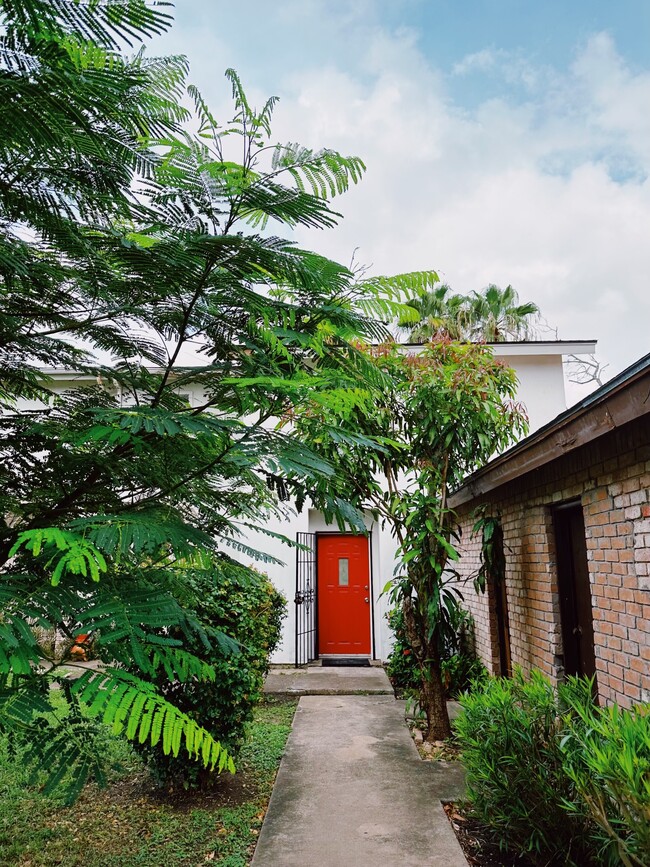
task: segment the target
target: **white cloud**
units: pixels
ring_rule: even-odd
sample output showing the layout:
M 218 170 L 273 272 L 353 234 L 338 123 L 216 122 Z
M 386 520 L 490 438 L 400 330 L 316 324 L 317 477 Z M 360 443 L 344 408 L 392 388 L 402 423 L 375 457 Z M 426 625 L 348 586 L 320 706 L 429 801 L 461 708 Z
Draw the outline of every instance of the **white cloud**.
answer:
M 198 41 L 186 49 L 208 95 L 220 113 L 227 109 L 221 69 L 229 63 L 239 69 L 257 104 L 269 93 L 281 94 L 273 133 L 281 140 L 300 141 L 313 147 L 328 146 L 361 156 L 369 166 L 365 180 L 335 204 L 346 217 L 338 229 L 325 233 L 298 233 L 298 240 L 347 263 L 356 246 L 359 260 L 383 273 L 434 267 L 459 291 L 481 288 L 489 282 L 514 285 L 524 300 L 535 300 L 563 338 L 596 338 L 611 375 L 649 350 L 650 195 L 650 70 L 629 70 L 608 34 L 596 34 L 579 47 L 568 71 L 533 65 L 526 56 L 489 47 L 461 59 L 449 77 L 420 51 L 414 30 L 390 31 L 379 26 L 373 2 L 343 3 L 347 17 L 329 13 L 324 0 L 301 4 L 302 25 L 311 40 L 316 26 L 331 49 L 326 60 L 303 49 L 277 58 L 278 76 L 254 77 L 249 55 L 226 45 L 217 74 L 208 79 L 202 64 L 215 59 L 208 33 L 193 32 Z M 473 73 L 496 75 L 524 86 L 466 109 L 451 99 L 452 84 Z M 292 20 L 293 0 L 278 6 L 272 34 Z
M 482 72 L 493 69 L 502 59 L 506 52 L 498 51 L 493 48 L 486 48 L 476 52 L 471 53 L 462 58 L 462 60 L 455 64 L 452 69 L 452 74 L 461 76 L 476 72 Z
M 362 155 L 369 168 L 363 184 L 338 202 L 346 221 L 331 234 L 301 236 L 301 242 L 312 244 L 345 262 L 358 245 L 360 259 L 382 272 L 434 267 L 459 290 L 478 289 L 489 282 L 512 283 L 523 298 L 535 300 L 563 338 L 599 338 L 602 357 L 611 362 L 611 375 L 650 349 L 647 333 L 650 310 L 647 276 L 650 272 L 650 182 L 617 182 L 609 173 L 614 154 L 633 160 L 641 174 L 650 168 L 650 156 L 643 149 L 646 104 L 646 76 L 629 74 L 607 36 L 596 36 L 583 47 L 569 73 L 556 79 L 556 88 L 519 105 L 502 99 L 486 101 L 469 114 L 449 102 L 440 73 L 421 56 L 412 37 L 376 31 L 366 51 L 375 75 L 369 80 L 332 68 L 292 77 L 279 111 L 280 131 L 311 144 L 325 144 Z M 594 72 L 605 51 L 609 67 L 618 74 L 599 78 Z

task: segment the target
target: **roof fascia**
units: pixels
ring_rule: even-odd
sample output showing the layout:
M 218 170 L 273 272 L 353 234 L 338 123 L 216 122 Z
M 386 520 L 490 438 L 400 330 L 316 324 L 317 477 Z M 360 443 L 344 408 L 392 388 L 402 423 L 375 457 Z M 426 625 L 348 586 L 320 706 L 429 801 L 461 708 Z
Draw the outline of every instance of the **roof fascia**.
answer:
M 621 426 L 650 413 L 650 355 L 640 361 L 640 369 L 635 365 L 583 401 L 559 416 L 546 426 L 473 474 L 449 497 L 450 508 L 457 508 L 576 449 Z

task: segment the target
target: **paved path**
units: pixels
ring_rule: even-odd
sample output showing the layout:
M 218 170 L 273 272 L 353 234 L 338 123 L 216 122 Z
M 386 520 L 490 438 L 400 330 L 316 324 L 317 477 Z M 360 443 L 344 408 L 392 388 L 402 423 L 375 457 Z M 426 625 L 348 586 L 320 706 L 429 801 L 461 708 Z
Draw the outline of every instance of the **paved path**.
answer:
M 303 668 L 272 668 L 267 676 L 264 688 L 265 692 L 297 695 L 380 694 L 393 695 L 393 690 L 382 666 L 356 667 L 324 667 L 314 665 Z
M 306 695 L 301 698 L 252 863 L 253 867 L 437 867 L 468 867 L 441 805 L 440 801 L 457 797 L 463 792 L 462 767 L 453 764 L 445 766 L 421 761 L 405 724 L 402 709 L 390 695 Z

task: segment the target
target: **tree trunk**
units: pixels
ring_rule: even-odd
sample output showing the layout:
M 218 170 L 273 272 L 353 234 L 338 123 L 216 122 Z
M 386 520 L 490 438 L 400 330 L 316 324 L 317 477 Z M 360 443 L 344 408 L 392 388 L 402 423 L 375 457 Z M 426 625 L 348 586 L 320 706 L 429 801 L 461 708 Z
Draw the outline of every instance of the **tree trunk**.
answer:
M 422 671 L 420 694 L 420 704 L 426 715 L 427 723 L 427 728 L 423 735 L 425 740 L 430 742 L 444 740 L 451 737 L 451 728 L 448 714 L 445 691 L 443 683 L 437 643 L 431 642 L 428 648 L 428 653 Z
M 426 641 L 426 624 L 420 629 L 412 599 L 406 596 L 403 601 L 403 611 L 407 636 L 420 670 L 420 705 L 426 715 L 427 723 L 424 739 L 430 742 L 448 739 L 451 735 L 451 731 L 441 670 L 440 658 L 438 648 L 438 629 L 434 630 L 431 640 Z

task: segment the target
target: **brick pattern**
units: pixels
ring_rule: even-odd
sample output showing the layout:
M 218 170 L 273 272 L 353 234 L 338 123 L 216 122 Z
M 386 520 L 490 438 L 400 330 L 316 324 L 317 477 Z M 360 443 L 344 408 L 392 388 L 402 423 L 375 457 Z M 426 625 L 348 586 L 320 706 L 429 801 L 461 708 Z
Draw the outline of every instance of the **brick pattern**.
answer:
M 556 682 L 562 675 L 562 642 L 551 506 L 579 497 L 583 508 L 593 610 L 595 651 L 599 692 L 602 703 L 617 702 L 623 706 L 650 701 L 650 426 L 643 419 L 609 433 L 595 441 L 458 509 L 463 533 L 460 567 L 465 605 L 475 618 L 478 651 L 491 673 L 500 671 L 493 588 L 477 596 L 470 580 L 479 567 L 479 539 L 471 539 L 472 509 L 484 501 L 501 511 L 506 549 L 507 571 L 506 579 L 512 663 L 527 669 L 538 667 Z

